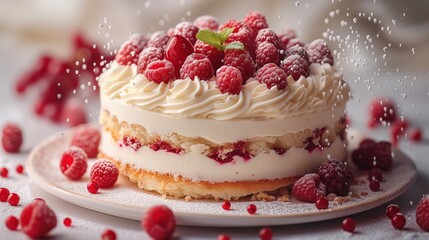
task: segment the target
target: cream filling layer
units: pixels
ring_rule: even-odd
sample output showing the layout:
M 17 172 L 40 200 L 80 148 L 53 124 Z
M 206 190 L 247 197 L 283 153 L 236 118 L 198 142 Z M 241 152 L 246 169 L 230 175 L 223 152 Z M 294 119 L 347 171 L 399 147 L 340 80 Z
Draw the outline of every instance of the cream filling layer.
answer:
M 101 152 L 118 161 L 122 164 L 128 164 L 133 165 L 137 169 L 164 174 L 169 174 L 175 177 L 181 176 L 186 179 L 194 181 L 223 182 L 271 180 L 303 175 L 313 171 L 329 158 L 342 159 L 346 158 L 346 149 L 345 144 L 338 136 L 329 147 L 322 150 L 316 150 L 310 153 L 304 149 L 292 148 L 282 155 L 277 154 L 273 151 L 267 154 L 259 154 L 248 161 L 236 156 L 232 162 L 222 164 L 199 153 L 193 152 L 181 155 L 170 153 L 163 151 L 154 151 L 147 147 L 141 147 L 136 151 L 129 147 L 124 147 L 121 141 L 116 142 L 108 132 L 102 131 L 102 137 L 100 147 Z

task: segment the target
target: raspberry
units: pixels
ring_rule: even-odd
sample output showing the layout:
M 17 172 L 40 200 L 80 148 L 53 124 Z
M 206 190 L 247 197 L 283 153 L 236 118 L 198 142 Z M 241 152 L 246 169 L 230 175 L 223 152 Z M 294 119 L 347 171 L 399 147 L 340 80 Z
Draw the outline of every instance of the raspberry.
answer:
M 107 229 L 103 231 L 102 236 L 102 240 L 116 240 L 116 234 L 113 230 L 109 229 Z
M 17 153 L 22 145 L 23 139 L 21 130 L 16 124 L 10 123 L 4 126 L 2 130 L 2 145 L 4 150 L 9 153 Z
M 243 80 L 242 79 L 240 71 L 237 68 L 229 66 L 222 66 L 217 70 L 216 75 L 216 82 L 219 89 L 222 93 L 237 94 L 239 94 L 241 90 Z
M 300 45 L 298 46 L 304 47 L 305 45 L 300 39 L 296 38 L 292 38 L 292 40 L 291 38 L 285 46 L 284 44 L 284 49 L 286 50 L 293 46 Z
M 341 196 L 346 196 L 349 192 L 350 186 L 353 180 L 353 176 L 349 169 L 345 166 L 343 162 L 336 160 L 328 160 L 319 167 L 318 174 L 320 176 L 320 180 L 326 187 L 326 194 L 334 193 Z
M 64 152 L 61 159 L 60 164 L 60 168 L 63 174 L 68 178 L 72 180 L 76 180 L 81 178 L 85 173 L 87 168 L 87 156 L 85 152 L 80 148 L 78 147 L 72 146 Z
M 7 202 L 12 206 L 16 206 L 18 205 L 20 200 L 20 196 L 18 194 L 14 193 L 10 193 L 10 194 L 7 199 Z
M 376 126 L 383 121 L 387 123 L 391 123 L 395 122 L 396 118 L 396 109 L 393 101 L 387 98 L 382 97 L 378 97 L 374 99 L 373 99 L 370 104 L 370 116 L 369 127 L 371 128 Z
M 90 174 L 90 180 L 98 184 L 100 188 L 109 188 L 113 186 L 116 182 L 118 178 L 119 174 L 119 171 L 117 167 L 111 162 L 105 159 L 100 159 L 95 162 L 95 163 L 91 169 Z
M 167 60 L 157 60 L 150 63 L 144 73 L 147 79 L 156 83 L 161 84 L 161 82 L 167 83 L 175 78 L 175 68 L 173 64 L 169 61 Z
M 204 15 L 196 18 L 193 23 L 195 26 L 202 30 L 210 30 L 215 31 L 217 30 L 219 26 L 219 22 L 218 19 L 212 16 L 208 15 Z
M 368 142 L 364 145 L 362 145 L 357 149 L 352 152 L 352 160 L 359 168 L 364 169 L 370 169 L 374 167 L 378 168 L 384 171 L 390 169 L 392 165 L 391 143 L 386 142 L 382 141 L 377 143 L 372 143 Z
M 182 65 L 188 56 L 194 52 L 194 50 L 193 46 L 187 39 L 183 37 L 178 35 L 173 35 L 170 39 L 167 45 L 167 47 L 165 53 L 165 59 L 169 60 L 174 66 L 175 70 L 176 77 L 180 77 L 180 69 Z
M 123 142 L 125 146 L 130 147 L 135 151 L 136 151 L 142 146 L 140 141 L 137 137 L 129 136 L 124 136 L 123 138 Z
M 411 130 L 410 135 L 410 139 L 415 142 L 421 142 L 422 140 L 422 129 L 418 128 Z
M 258 12 L 254 11 L 249 13 L 243 18 L 243 22 L 249 26 L 255 33 L 256 34 L 262 29 L 268 28 L 268 25 L 265 16 Z
M 302 177 L 294 183 L 292 190 L 292 192 L 295 197 L 296 198 L 301 201 L 314 203 L 319 197 L 324 197 L 326 193 L 326 187 L 320 180 L 320 176 L 314 173 L 313 173 L 311 174 L 307 174 Z
M 147 47 L 149 39 L 145 36 L 141 34 L 137 33 L 133 34 L 129 37 L 129 39 L 130 41 L 134 42 L 143 49 Z
M 197 27 L 190 22 L 182 22 L 177 24 L 174 30 L 174 35 L 179 35 L 187 39 L 192 45 L 195 44 L 196 40 L 197 40 L 196 35 L 197 34 L 199 30 L 198 27 Z
M 247 212 L 252 215 L 256 213 L 257 209 L 256 205 L 252 204 L 249 204 L 247 207 Z
M 14 230 L 13 231 L 17 229 L 19 224 L 19 220 L 14 216 L 8 216 L 5 221 L 5 223 L 6 227 L 10 230 Z
M 206 55 L 210 61 L 213 67 L 214 71 L 215 71 L 223 65 L 224 52 L 214 47 L 199 40 L 197 40 L 194 46 L 195 51 L 196 53 L 200 53 Z
M 143 49 L 143 47 L 137 43 L 139 42 L 134 40 L 133 40 L 129 40 L 125 42 L 124 42 L 118 51 L 117 56 L 116 54 L 115 60 L 121 65 L 126 65 L 137 64 L 139 55 Z
M 64 122 L 68 123 L 68 124 L 73 127 L 87 122 L 87 119 L 83 102 L 77 98 L 69 98 L 71 99 L 67 99 L 66 104 L 65 102 L 64 107 L 61 112 L 61 121 Z
M 226 39 L 225 43 L 239 42 L 243 43 L 245 50 L 249 53 L 253 60 L 254 58 L 255 60 L 255 52 L 256 46 L 252 36 L 252 31 L 247 25 L 243 25 L 242 27 L 237 30 L 237 32 L 234 32 L 229 35 L 227 41 Z
M 214 73 L 214 71 L 211 63 L 209 59 L 203 54 L 198 53 L 194 53 L 190 55 L 189 55 L 183 64 L 181 69 L 180 70 L 180 74 L 182 79 L 189 78 L 193 80 L 195 77 L 199 77 L 199 79 L 204 80 L 209 80 L 213 77 Z
M 423 231 L 429 232 L 429 195 L 424 195 L 417 206 L 416 211 L 416 222 L 420 227 Z
M 228 49 L 225 53 L 224 62 L 225 66 L 231 66 L 237 68 L 240 72 L 244 83 L 247 79 L 248 79 L 253 76 L 256 67 L 252 58 L 247 51 L 243 50 Z
M 295 39 L 297 36 L 296 37 L 296 32 L 292 29 L 285 29 L 287 30 L 283 30 L 278 36 L 279 38 L 282 42 L 284 47 L 286 47 L 291 39 Z
M 272 43 L 278 50 L 283 50 L 284 48 L 282 41 L 279 38 L 273 30 L 266 28 L 265 29 L 261 29 L 257 34 L 255 41 L 256 46 L 259 46 L 261 43 L 266 42 Z
M 90 126 L 82 126 L 75 130 L 72 137 L 71 144 L 69 145 L 79 147 L 84 150 L 88 158 L 94 158 L 97 156 L 98 152 L 98 146 L 100 142 L 100 134 L 98 130 Z
M 0 188 L 0 202 L 7 202 L 7 199 L 10 194 L 9 190 L 6 188 L 2 188 L 4 187 Z
M 317 39 L 312 42 L 306 46 L 306 49 L 308 53 L 309 57 L 309 62 L 310 64 L 314 63 L 318 63 L 322 64 L 327 63 L 331 65 L 333 65 L 333 57 L 329 48 L 327 45 L 326 41 L 325 41 L 321 39 Z
M 237 20 L 231 19 L 227 21 L 219 27 L 219 30 L 222 30 L 226 28 L 230 28 L 233 29 L 233 33 L 235 33 L 239 31 L 245 24 L 242 22 Z M 254 31 L 250 29 L 250 26 L 249 28 L 252 32 Z
M 299 45 L 296 45 L 289 48 L 285 51 L 284 56 L 286 58 L 292 55 L 298 55 L 302 58 L 304 59 L 308 62 L 309 61 L 309 57 L 307 52 L 304 47 L 303 47 Z
M 265 227 L 266 228 L 262 228 L 259 233 L 259 236 L 261 240 L 271 240 L 273 236 L 273 233 L 271 228 Z
M 41 201 L 33 201 L 26 206 L 25 206 L 21 213 L 20 218 L 20 222 L 22 231 L 27 235 L 32 238 L 39 238 L 43 237 L 57 225 L 57 219 L 55 213 L 47 206 L 45 202 Z
M 141 226 L 146 232 L 149 236 L 156 240 L 170 239 L 174 232 L 176 227 L 176 222 L 174 214 L 168 207 L 162 205 L 158 205 L 150 208 L 146 213 L 143 218 L 141 222 Z
M 270 89 L 276 85 L 278 90 L 287 88 L 287 77 L 285 72 L 279 67 L 276 64 L 272 63 L 268 63 L 258 70 L 256 76 L 256 78 L 260 83 L 264 83 L 268 86 L 266 87 Z
M 280 59 L 280 54 L 277 48 L 271 43 L 266 42 L 262 42 L 257 48 L 255 52 L 256 58 L 256 64 L 258 68 L 260 68 L 266 64 L 269 63 L 273 63 L 277 65 L 279 65 Z
M 149 48 L 145 48 L 140 54 L 138 61 L 138 70 L 137 68 L 138 73 L 143 74 L 149 64 L 154 61 L 159 60 L 163 60 L 164 58 L 164 51 L 162 48 L 148 47 Z
M 310 73 L 309 65 L 307 61 L 298 55 L 292 55 L 284 59 L 281 63 L 281 67 L 285 72 L 287 76 L 292 76 L 297 82 L 301 76 L 306 77 L 308 77 Z
M 151 47 L 158 48 L 162 50 L 164 50 L 165 49 L 170 38 L 164 31 L 157 31 L 150 35 L 150 36 L 147 47 Z

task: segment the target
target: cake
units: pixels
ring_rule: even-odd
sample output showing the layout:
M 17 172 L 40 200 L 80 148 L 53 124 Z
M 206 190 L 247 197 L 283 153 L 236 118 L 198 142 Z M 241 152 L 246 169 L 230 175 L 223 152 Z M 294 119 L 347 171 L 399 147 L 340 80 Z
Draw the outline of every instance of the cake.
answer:
M 334 67 L 332 55 L 325 41 L 318 39 L 305 46 L 290 29 L 278 35 L 268 28 L 264 15 L 252 11 L 242 21 L 230 20 L 220 26 L 216 18 L 208 16 L 199 17 L 193 22 L 183 22 L 167 32 L 156 32 L 148 36 L 134 35 L 121 46 L 114 61 L 109 64 L 99 78 L 101 105 L 99 120 L 102 128 L 99 157 L 111 160 L 118 166 L 120 173 L 136 183 L 139 188 L 175 198 L 194 198 L 235 199 L 262 192 L 269 192 L 290 185 L 301 176 L 314 170 L 330 158 L 346 160 L 346 122 L 345 111 L 350 92 L 341 72 Z

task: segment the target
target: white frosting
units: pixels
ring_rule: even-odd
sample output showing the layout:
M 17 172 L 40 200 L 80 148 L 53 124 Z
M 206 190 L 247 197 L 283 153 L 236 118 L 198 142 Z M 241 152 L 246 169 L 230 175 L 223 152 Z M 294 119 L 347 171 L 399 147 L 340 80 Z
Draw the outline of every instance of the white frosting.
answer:
M 328 154 L 331 158 L 342 159 L 346 156 L 346 149 L 343 142 L 337 137 L 331 146 L 321 151 L 317 150 L 310 153 L 304 149 L 293 148 L 289 150 L 283 155 L 279 155 L 273 151 L 267 154 L 259 154 L 249 160 L 244 160 L 240 157 L 235 157 L 232 162 L 221 164 L 210 158 L 195 152 L 180 155 L 163 151 L 154 151 L 147 147 L 142 147 L 135 151 L 131 147 L 120 146 L 121 142 L 115 142 L 109 133 L 103 131 L 100 149 L 102 152 L 124 164 L 132 164 L 138 169 L 165 174 L 172 174 L 175 176 L 179 176 L 195 181 L 208 181 L 213 182 L 236 181 L 244 181 L 271 180 L 302 175 L 314 170 L 328 159 Z M 210 169 L 210 171 L 202 171 L 202 169 Z

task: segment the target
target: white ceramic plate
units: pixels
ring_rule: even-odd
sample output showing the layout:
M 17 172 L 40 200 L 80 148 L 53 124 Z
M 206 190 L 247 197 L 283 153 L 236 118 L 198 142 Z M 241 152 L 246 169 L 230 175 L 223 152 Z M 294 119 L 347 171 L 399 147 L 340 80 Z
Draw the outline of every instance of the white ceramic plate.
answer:
M 353 197 L 351 201 L 340 204 L 331 201 L 329 209 L 321 211 L 317 210 L 314 204 L 299 202 L 293 199 L 289 202 L 251 202 L 257 206 L 257 214 L 249 215 L 246 210 L 247 205 L 252 201 L 244 201 L 232 202 L 232 210 L 226 211 L 221 208 L 221 202 L 205 200 L 196 200 L 189 202 L 181 200 L 163 198 L 157 194 L 143 191 L 121 176 L 113 189 L 101 189 L 98 194 L 91 194 L 85 189 L 89 179 L 88 171 L 80 181 L 69 181 L 61 172 L 59 166 L 59 160 L 62 153 L 69 144 L 72 131 L 50 137 L 36 146 L 30 154 L 27 163 L 27 173 L 38 186 L 51 194 L 71 203 L 100 212 L 129 219 L 140 220 L 148 208 L 157 204 L 163 204 L 169 206 L 174 212 L 179 225 L 229 227 L 281 225 L 314 222 L 346 216 L 368 210 L 381 205 L 399 196 L 411 186 L 417 176 L 415 166 L 411 160 L 399 151 L 395 151 L 394 165 L 392 170 L 383 174 L 386 180 L 382 182 L 382 190 L 378 192 L 370 192 L 365 176 L 358 177 L 358 184 L 352 186 L 351 191 L 355 193 L 368 192 L 366 196 L 361 195 L 359 198 Z M 89 170 L 95 160 L 89 160 Z

